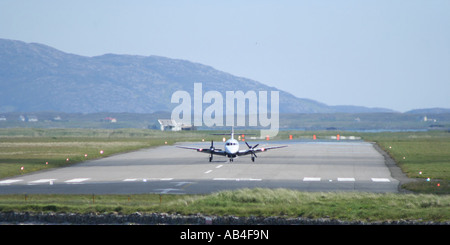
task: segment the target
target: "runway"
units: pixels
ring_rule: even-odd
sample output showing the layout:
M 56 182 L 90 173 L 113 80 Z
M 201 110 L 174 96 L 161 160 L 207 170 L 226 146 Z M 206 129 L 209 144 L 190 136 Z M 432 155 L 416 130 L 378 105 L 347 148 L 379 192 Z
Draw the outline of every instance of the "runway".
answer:
M 149 193 L 172 194 L 201 194 L 241 188 L 286 188 L 304 191 L 324 192 L 337 191 L 390 192 L 398 192 L 399 181 L 393 178 L 384 161 L 384 157 L 368 142 L 335 141 L 326 142 L 308 141 L 269 141 L 260 143 L 268 145 L 280 145 L 289 144 L 287 148 L 275 149 L 260 153 L 253 163 L 248 155 L 241 157 L 230 163 L 225 157 L 215 156 L 212 162 L 208 161 L 209 154 L 198 153 L 194 150 L 181 149 L 174 146 L 164 146 L 136 151 L 81 163 L 66 167 L 0 180 L 0 194 L 27 193 L 105 194 L 130 194 Z M 178 143 L 178 145 L 190 146 L 209 147 L 209 142 L 202 143 Z M 216 142 L 215 147 L 220 148 L 220 143 Z M 241 144 L 241 149 L 248 147 Z

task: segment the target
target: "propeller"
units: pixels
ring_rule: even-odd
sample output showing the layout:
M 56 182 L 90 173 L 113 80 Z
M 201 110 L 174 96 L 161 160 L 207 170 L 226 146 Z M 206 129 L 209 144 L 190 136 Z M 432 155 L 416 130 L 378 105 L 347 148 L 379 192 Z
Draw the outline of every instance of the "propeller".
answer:
M 250 150 L 253 157 L 254 155 L 255 159 L 257 156 L 254 151 L 254 149 L 260 144 L 257 144 L 253 146 L 251 146 L 245 141 L 246 144 Z
M 213 140 L 211 140 L 210 152 L 211 152 L 209 160 L 209 162 L 211 162 L 213 158 L 213 154 L 212 153 L 215 149 L 213 144 Z

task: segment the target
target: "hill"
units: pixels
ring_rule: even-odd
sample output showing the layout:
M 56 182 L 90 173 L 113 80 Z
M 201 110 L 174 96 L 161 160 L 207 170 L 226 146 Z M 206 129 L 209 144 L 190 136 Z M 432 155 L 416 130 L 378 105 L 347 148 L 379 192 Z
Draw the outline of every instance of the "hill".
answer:
M 224 95 L 226 91 L 244 91 L 255 90 L 272 91 L 277 89 L 252 80 L 225 73 L 208 66 L 183 60 L 154 56 L 142 56 L 107 54 L 101 56 L 89 57 L 66 53 L 45 45 L 4 39 L 0 39 L 0 112 L 23 112 L 54 111 L 72 113 L 120 112 L 137 113 L 152 113 L 158 111 L 171 111 L 177 104 L 170 103 L 171 95 L 178 90 L 184 90 L 193 95 L 193 83 L 198 82 L 203 83 L 203 91 L 215 90 L 220 92 Z M 287 113 L 384 112 L 392 112 L 392 110 L 380 108 L 370 108 L 355 106 L 328 106 L 324 104 L 310 99 L 298 98 L 287 92 L 280 90 L 280 113 Z

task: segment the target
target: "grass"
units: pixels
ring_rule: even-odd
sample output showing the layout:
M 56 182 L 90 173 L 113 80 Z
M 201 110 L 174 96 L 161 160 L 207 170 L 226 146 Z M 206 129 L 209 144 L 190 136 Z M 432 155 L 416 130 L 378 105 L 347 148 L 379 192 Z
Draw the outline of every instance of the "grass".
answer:
M 374 134 L 367 135 L 363 138 L 375 141 L 385 151 L 393 158 L 402 170 L 408 177 L 417 179 L 419 181 L 406 184 L 402 187 L 413 191 L 423 193 L 450 194 L 450 133 L 443 131 L 433 131 L 431 132 L 410 132 Z
M 137 211 L 143 213 L 175 213 L 183 215 L 199 214 L 223 216 L 223 215 L 296 218 L 297 217 L 312 218 L 325 218 L 349 221 L 376 221 L 409 220 L 442 222 L 450 220 L 450 196 L 446 195 L 418 194 L 384 194 L 347 192 L 337 193 L 310 193 L 284 189 L 243 189 L 232 191 L 224 191 L 207 195 L 165 195 L 151 194 L 129 195 L 40 195 L 0 195 L 0 212 L 16 211 L 27 212 L 53 212 L 76 213 L 109 213 L 130 214 Z

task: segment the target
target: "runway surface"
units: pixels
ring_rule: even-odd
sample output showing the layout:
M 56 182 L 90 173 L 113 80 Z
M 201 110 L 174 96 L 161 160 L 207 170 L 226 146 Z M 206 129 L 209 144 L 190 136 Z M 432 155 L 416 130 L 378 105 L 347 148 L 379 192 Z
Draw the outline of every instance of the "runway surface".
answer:
M 363 142 L 347 142 L 343 141 L 325 142 L 284 141 L 260 142 L 269 145 L 281 145 L 288 144 L 288 147 L 259 153 L 254 163 L 249 156 L 243 156 L 230 163 L 226 157 L 216 156 L 212 162 L 208 161 L 209 155 L 173 146 L 162 146 L 85 162 L 66 167 L 0 180 L 0 194 L 25 193 L 113 194 L 136 194 L 140 193 L 183 194 L 208 193 L 231 189 L 260 187 L 265 188 L 287 188 L 305 191 L 325 192 L 334 191 L 391 192 L 398 192 L 399 181 L 393 178 L 380 153 L 376 151 L 371 143 Z M 203 143 L 177 143 L 186 146 L 209 147 L 209 142 Z M 215 142 L 217 148 L 221 148 L 221 143 Z M 248 147 L 241 144 L 241 149 Z

